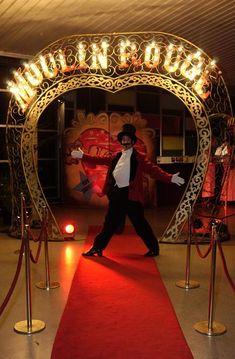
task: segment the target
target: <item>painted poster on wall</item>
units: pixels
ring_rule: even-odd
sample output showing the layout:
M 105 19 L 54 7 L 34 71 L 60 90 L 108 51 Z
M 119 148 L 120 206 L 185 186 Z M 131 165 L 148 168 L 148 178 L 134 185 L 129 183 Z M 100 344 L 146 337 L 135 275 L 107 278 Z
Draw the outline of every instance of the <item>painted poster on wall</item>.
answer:
M 73 127 L 66 130 L 64 134 L 64 152 L 65 156 L 64 165 L 64 173 L 65 200 L 69 203 L 75 203 L 84 207 L 103 207 L 107 205 L 107 199 L 102 192 L 107 170 L 106 166 L 95 165 L 95 166 L 71 157 L 71 151 L 80 147 L 86 153 L 97 155 L 107 155 L 119 152 L 122 148 L 117 139 L 117 135 L 122 129 L 123 124 L 130 123 L 136 127 L 136 131 L 137 141 L 134 147 L 139 151 L 146 154 L 150 159 L 155 160 L 156 156 L 155 142 L 155 130 L 146 127 L 147 121 L 141 117 L 139 113 L 121 115 L 117 113 L 102 113 L 95 115 L 91 113 L 86 116 L 83 111 L 78 111 L 76 117 L 72 123 Z M 144 181 L 145 205 L 150 206 L 155 205 L 155 193 L 156 189 L 155 181 L 146 174 Z

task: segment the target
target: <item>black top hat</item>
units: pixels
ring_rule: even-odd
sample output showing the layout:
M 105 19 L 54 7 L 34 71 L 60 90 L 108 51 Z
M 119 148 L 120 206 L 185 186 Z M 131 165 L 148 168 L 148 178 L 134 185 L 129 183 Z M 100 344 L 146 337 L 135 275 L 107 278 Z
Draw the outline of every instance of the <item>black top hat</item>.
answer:
M 123 136 L 128 136 L 132 141 L 135 144 L 137 140 L 137 138 L 135 134 L 136 130 L 135 126 L 134 126 L 131 124 L 127 123 L 122 126 L 122 130 L 117 136 L 119 142 L 121 143 Z

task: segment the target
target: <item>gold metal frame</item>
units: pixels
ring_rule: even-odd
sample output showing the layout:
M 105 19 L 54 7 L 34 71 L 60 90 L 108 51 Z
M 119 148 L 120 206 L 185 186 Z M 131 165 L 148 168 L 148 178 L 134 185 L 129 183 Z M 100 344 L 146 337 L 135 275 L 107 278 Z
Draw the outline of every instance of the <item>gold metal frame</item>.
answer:
M 204 98 L 195 91 L 195 82 L 184 77 L 180 71 L 167 71 L 163 64 L 163 58 L 160 57 L 158 66 L 153 67 L 147 67 L 143 60 L 143 56 L 146 46 L 154 41 L 159 44 L 164 57 L 166 49 L 172 44 L 177 47 L 182 46 L 184 59 L 190 54 L 199 50 L 196 46 L 183 39 L 170 34 L 152 32 L 150 33 L 132 33 L 89 35 L 79 35 L 61 39 L 41 51 L 31 62 L 40 66 L 40 56 L 46 56 L 50 53 L 54 53 L 56 60 L 61 48 L 66 55 L 66 60 L 69 70 L 60 72 L 53 78 L 46 78 L 35 88 L 36 94 L 32 99 L 26 110 L 22 110 L 16 99 L 12 97 L 9 107 L 7 133 L 8 152 L 11 165 L 13 196 L 14 207 L 13 218 L 18 218 L 20 211 L 19 195 L 22 191 L 27 194 L 41 220 L 44 206 L 49 207 L 41 187 L 37 172 L 37 151 L 35 147 L 35 137 L 37 133 L 37 124 L 41 114 L 50 103 L 64 93 L 78 88 L 85 87 L 99 88 L 113 93 L 132 86 L 147 85 L 160 87 L 170 92 L 181 100 L 188 109 L 194 120 L 198 138 L 198 146 L 196 158 L 190 179 L 184 194 L 174 214 L 163 235 L 162 240 L 169 242 L 173 242 L 177 240 L 188 215 L 188 209 L 193 207 L 201 190 L 209 160 L 211 141 L 210 117 L 218 114 L 222 116 L 232 117 L 232 110 L 228 92 L 220 71 L 217 67 L 210 68 L 211 60 L 204 52 L 202 54 L 207 76 L 207 90 L 210 94 Z M 111 49 L 108 58 L 108 68 L 104 69 L 100 67 L 96 69 L 91 67 L 81 68 L 71 65 L 78 64 L 78 44 L 82 43 L 86 49 L 87 62 L 91 61 L 92 56 L 91 43 L 98 44 L 104 40 L 108 42 Z M 135 53 L 135 60 L 139 57 L 141 61 L 128 62 L 128 67 L 122 68 L 118 62 L 119 57 L 118 52 L 120 41 L 128 41 L 132 42 L 136 44 Z M 51 239 L 61 237 L 59 228 L 51 210 L 49 210 L 51 229 Z M 26 70 L 19 70 L 23 77 Z M 172 57 L 172 63 L 176 62 L 176 57 Z M 13 232 L 17 224 L 12 228 Z

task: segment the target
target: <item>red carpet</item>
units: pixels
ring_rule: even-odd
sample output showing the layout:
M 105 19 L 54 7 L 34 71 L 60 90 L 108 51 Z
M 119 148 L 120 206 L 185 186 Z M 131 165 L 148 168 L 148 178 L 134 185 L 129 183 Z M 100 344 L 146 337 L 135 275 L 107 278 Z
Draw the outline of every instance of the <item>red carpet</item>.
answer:
M 142 256 L 147 251 L 143 243 L 133 232 L 132 228 L 127 228 L 124 234 L 113 238 L 104 254 L 107 258 L 101 257 L 81 258 L 73 280 L 67 303 L 58 330 L 52 352 L 51 359 L 173 359 L 192 359 L 193 357 L 183 335 L 167 293 L 154 260 Z M 91 227 L 85 247 L 89 247 L 99 228 Z

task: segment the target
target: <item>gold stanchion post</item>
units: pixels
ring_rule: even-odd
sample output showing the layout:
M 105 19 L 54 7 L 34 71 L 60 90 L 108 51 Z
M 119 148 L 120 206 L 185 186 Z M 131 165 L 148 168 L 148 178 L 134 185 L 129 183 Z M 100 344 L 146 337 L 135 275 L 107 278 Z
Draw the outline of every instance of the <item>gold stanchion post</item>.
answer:
M 24 230 L 25 221 L 24 218 L 24 195 L 22 191 L 20 195 L 21 207 L 21 240 L 23 240 Z M 19 254 L 20 250 L 19 249 L 14 252 L 15 254 Z M 19 220 L 19 217 L 18 218 Z
M 36 283 L 36 287 L 40 289 L 47 289 L 45 290 L 54 289 L 60 287 L 60 283 L 55 281 L 51 282 L 50 279 L 49 260 L 48 249 L 48 245 L 47 226 L 48 215 L 48 211 L 45 206 L 44 209 L 43 215 L 44 219 L 44 222 L 43 220 L 44 226 L 46 222 L 46 225 L 43 230 L 44 249 L 45 257 L 45 267 L 46 277 L 46 281 L 41 281 Z
M 32 317 L 31 291 L 30 265 L 30 250 L 28 232 L 28 225 L 25 225 L 24 233 L 23 236 L 24 240 L 25 256 L 25 263 L 26 285 L 26 296 L 27 316 L 27 320 L 21 321 L 16 323 L 14 327 L 14 329 L 17 333 L 26 334 L 32 334 L 38 332 L 39 332 L 45 329 L 45 323 L 39 320 L 33 320 Z
M 216 257 L 217 241 L 219 238 L 217 229 L 218 223 L 219 222 L 215 222 L 212 226 L 212 234 L 213 244 L 212 248 L 211 269 L 210 283 L 209 298 L 209 299 L 208 321 L 203 321 L 199 322 L 194 325 L 194 329 L 198 332 L 209 336 L 214 336 L 223 334 L 226 332 L 226 328 L 223 324 L 216 322 L 213 319 L 214 303 L 214 292 L 215 284 L 216 262 Z
M 176 286 L 177 286 L 184 289 L 192 289 L 197 288 L 201 285 L 196 281 L 192 280 L 190 280 L 190 270 L 191 250 L 191 242 L 192 232 L 191 213 L 191 207 L 189 208 L 188 219 L 188 229 L 187 248 L 186 267 L 186 276 L 185 280 L 181 280 L 176 282 Z

